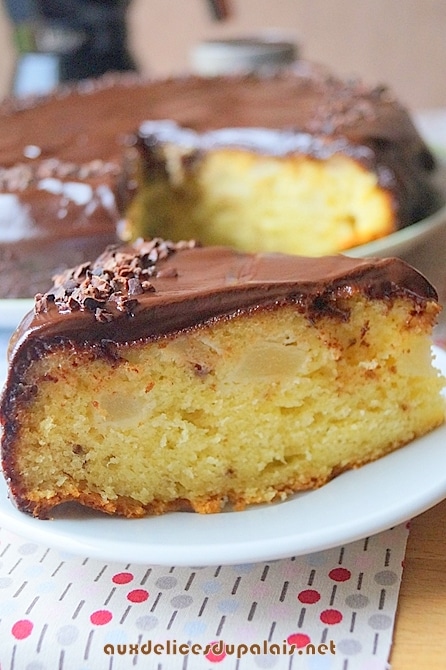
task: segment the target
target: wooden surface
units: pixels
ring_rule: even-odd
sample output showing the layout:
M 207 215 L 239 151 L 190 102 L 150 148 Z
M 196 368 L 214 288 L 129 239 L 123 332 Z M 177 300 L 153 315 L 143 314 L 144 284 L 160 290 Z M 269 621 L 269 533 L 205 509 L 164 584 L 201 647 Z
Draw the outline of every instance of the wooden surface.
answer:
M 390 661 L 392 670 L 446 670 L 446 500 L 415 518 L 411 524 L 397 614 L 393 647 Z

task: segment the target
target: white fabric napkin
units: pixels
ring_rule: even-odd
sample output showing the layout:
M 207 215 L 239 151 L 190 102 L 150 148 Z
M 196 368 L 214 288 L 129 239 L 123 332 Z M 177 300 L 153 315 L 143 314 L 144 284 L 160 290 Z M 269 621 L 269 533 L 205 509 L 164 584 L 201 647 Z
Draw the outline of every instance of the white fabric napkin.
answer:
M 0 528 L 0 670 L 125 670 L 135 668 L 154 670 L 252 670 L 259 669 L 292 670 L 385 670 L 390 653 L 394 621 L 409 526 L 403 524 L 384 532 L 344 546 L 309 555 L 263 563 L 210 567 L 167 567 L 109 563 L 71 555 L 31 542 Z

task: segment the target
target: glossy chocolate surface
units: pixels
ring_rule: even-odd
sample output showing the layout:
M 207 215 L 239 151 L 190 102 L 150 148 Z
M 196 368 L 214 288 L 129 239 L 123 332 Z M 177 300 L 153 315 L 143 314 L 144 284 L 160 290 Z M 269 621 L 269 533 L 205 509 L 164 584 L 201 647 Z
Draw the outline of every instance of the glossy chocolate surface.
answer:
M 357 293 L 373 298 L 389 299 L 404 295 L 421 304 L 437 298 L 435 290 L 423 276 L 399 259 L 355 259 L 340 255 L 316 259 L 278 254 L 245 254 L 223 247 L 200 247 L 191 242 L 174 244 L 158 240 L 138 241 L 132 245 L 111 247 L 93 263 L 83 265 L 62 275 L 47 293 L 36 297 L 35 310 L 25 318 L 14 336 L 11 349 L 18 355 L 30 342 L 47 347 L 67 341 L 107 348 L 112 343 L 129 343 L 140 340 L 152 340 L 219 319 L 261 308 L 270 309 L 282 304 L 293 304 L 311 319 L 328 316 L 345 320 L 346 314 L 338 311 L 335 300 Z
M 68 237 L 84 240 L 117 241 L 116 226 L 132 187 L 132 172 L 123 168 L 124 158 L 135 151 L 137 130 L 141 127 L 139 144 L 150 166 L 155 167 L 154 157 L 158 143 L 173 141 L 186 144 L 196 157 L 215 146 L 241 146 L 249 150 L 277 154 L 303 152 L 320 159 L 342 151 L 376 171 L 381 185 L 393 194 L 398 227 L 405 226 L 428 215 L 438 205 L 429 180 L 435 161 L 416 131 L 407 113 L 387 89 L 369 88 L 358 82 L 345 82 L 304 61 L 299 61 L 296 65 L 277 74 L 251 74 L 211 78 L 187 76 L 157 81 L 143 81 L 135 75 L 108 75 L 101 79 L 59 89 L 47 97 L 5 101 L 0 107 L 0 246 L 3 250 L 0 260 L 0 273 L 11 275 L 7 259 L 22 258 L 25 265 L 27 250 L 21 241 L 28 238 L 35 252 L 33 265 L 40 274 L 46 270 L 48 278 L 59 268 L 57 263 L 47 265 L 47 240 L 51 240 L 53 258 L 62 251 Z M 26 274 L 17 271 L 8 294 L 0 284 L 0 296 L 32 296 L 36 285 L 26 286 Z
M 45 160 L 56 158 L 59 166 L 80 165 L 100 159 L 103 167 L 114 161 L 129 138 L 145 120 L 173 120 L 180 126 L 200 133 L 225 128 L 260 128 L 289 130 L 318 136 L 347 137 L 349 141 L 357 143 L 374 138 L 390 141 L 400 141 L 414 133 L 414 127 L 406 112 L 387 88 L 380 87 L 370 88 L 358 81 L 347 82 L 329 75 L 321 68 L 302 62 L 277 74 L 227 76 L 208 78 L 189 76 L 143 82 L 133 76 L 118 76 L 82 83 L 75 87 L 60 90 L 44 99 L 5 102 L 0 109 L 2 133 L 0 137 L 0 166 L 15 166 L 20 162 L 31 167 Z
M 399 177 L 383 167 L 389 160 L 404 159 L 400 170 L 430 172 L 434 164 L 433 157 L 418 135 L 407 112 L 386 88 L 370 88 L 359 82 L 345 82 L 306 62 L 298 62 L 296 66 L 275 74 L 206 78 L 188 76 L 156 81 L 143 82 L 133 75 L 110 76 L 59 91 L 43 99 L 4 102 L 0 109 L 0 182 L 3 190 L 21 190 L 46 176 L 58 179 L 90 177 L 116 173 L 120 168 L 124 149 L 134 142 L 137 129 L 146 121 L 174 121 L 180 129 L 192 130 L 187 141 L 197 141 L 196 135 L 226 129 L 244 129 L 242 134 L 235 132 L 217 137 L 209 136 L 204 144 L 208 147 L 215 141 L 271 151 L 271 139 L 277 153 L 300 150 L 320 157 L 335 151 L 346 151 L 377 166 L 381 181 L 390 188 L 398 186 Z M 280 131 L 275 137 L 262 133 L 243 135 L 247 129 Z M 162 140 L 178 139 L 177 134 L 167 131 Z M 159 133 L 154 139 L 160 141 Z

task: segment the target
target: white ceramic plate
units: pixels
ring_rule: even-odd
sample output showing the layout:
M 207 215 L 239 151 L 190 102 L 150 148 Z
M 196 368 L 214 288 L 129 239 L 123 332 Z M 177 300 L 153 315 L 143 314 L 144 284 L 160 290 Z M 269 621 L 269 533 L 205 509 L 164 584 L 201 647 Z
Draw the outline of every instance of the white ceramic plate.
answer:
M 302 493 L 282 503 L 250 507 L 242 512 L 227 512 L 215 515 L 202 515 L 191 513 L 175 513 L 133 520 L 111 517 L 72 505 L 58 510 L 52 520 L 38 520 L 18 511 L 9 500 L 5 480 L 0 476 L 0 524 L 23 537 L 79 555 L 107 561 L 147 564 L 197 566 L 244 563 L 276 559 L 315 552 L 350 542 L 384 530 L 407 520 L 430 507 L 446 497 L 446 424 L 440 428 L 376 462 L 343 474 L 318 490 Z M 446 374 L 446 353 L 435 348 L 438 367 Z
M 2 299 L 0 302 L 0 330 L 14 330 L 25 314 L 33 308 L 34 304 L 34 300 L 30 299 Z

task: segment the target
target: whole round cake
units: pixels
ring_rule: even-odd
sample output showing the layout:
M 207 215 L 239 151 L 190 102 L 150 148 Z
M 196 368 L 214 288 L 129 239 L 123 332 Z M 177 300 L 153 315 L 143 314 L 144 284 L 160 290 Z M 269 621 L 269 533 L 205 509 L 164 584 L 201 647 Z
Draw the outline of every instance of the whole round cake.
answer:
M 174 240 L 195 238 L 207 244 L 224 244 L 246 251 L 284 251 L 311 256 L 337 252 L 380 237 L 425 217 L 436 207 L 437 198 L 430 180 L 436 164 L 406 111 L 386 88 L 370 88 L 357 81 L 347 82 L 301 60 L 293 67 L 269 73 L 213 77 L 188 76 L 145 82 L 135 75 L 114 75 L 60 89 L 43 98 L 5 101 L 0 108 L 0 297 L 29 297 L 47 287 L 49 277 L 83 261 L 94 258 L 108 242 L 158 236 Z

